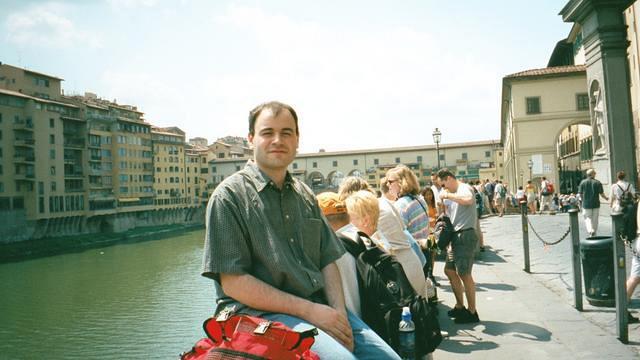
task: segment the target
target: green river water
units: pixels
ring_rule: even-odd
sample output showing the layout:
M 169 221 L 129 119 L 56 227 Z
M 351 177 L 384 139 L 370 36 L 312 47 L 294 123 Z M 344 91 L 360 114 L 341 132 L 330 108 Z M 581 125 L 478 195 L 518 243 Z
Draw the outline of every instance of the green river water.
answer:
M 154 241 L 122 244 L 80 252 L 0 265 L 0 359 L 176 359 L 181 352 L 188 349 L 204 335 L 201 324 L 214 310 L 212 281 L 200 276 L 204 230 L 197 230 Z

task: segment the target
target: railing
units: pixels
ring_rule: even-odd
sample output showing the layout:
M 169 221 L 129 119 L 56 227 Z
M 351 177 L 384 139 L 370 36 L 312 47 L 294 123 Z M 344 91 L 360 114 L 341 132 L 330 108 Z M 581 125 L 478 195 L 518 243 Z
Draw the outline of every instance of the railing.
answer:
M 25 138 L 21 138 L 19 139 L 15 139 L 14 144 L 16 146 L 27 146 L 31 147 L 35 144 L 35 140 L 33 139 Z
M 23 121 L 13 122 L 13 128 L 16 130 L 26 130 L 33 131 L 33 123 L 31 122 Z
M 14 155 L 14 162 L 35 162 L 35 157 L 32 155 L 16 155 L 18 154 Z
M 85 144 L 85 143 L 84 139 L 72 138 L 65 138 L 64 141 L 64 145 L 65 147 L 69 147 L 84 148 Z

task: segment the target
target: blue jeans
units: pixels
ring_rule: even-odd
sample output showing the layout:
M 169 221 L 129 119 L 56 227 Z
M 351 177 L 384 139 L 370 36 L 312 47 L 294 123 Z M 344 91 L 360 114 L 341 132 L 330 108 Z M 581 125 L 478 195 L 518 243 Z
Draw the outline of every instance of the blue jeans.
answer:
M 395 353 L 391 347 L 387 344 L 357 316 L 348 311 L 348 319 L 352 328 L 354 340 L 354 353 L 350 352 L 328 334 L 319 329 L 313 345 L 311 349 L 318 354 L 321 359 L 395 359 L 400 360 L 400 357 Z M 303 331 L 309 329 L 314 326 L 301 319 L 289 315 L 269 313 L 261 315 L 264 318 L 282 323 L 297 331 Z

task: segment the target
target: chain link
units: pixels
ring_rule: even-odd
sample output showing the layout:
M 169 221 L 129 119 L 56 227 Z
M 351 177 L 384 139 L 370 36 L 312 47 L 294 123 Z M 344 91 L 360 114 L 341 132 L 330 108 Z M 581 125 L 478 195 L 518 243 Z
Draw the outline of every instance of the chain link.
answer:
M 559 240 L 552 242 L 545 241 L 536 231 L 529 219 L 527 216 L 527 221 L 529 225 L 530 228 L 534 234 L 543 244 L 547 246 L 551 246 L 556 245 L 563 241 L 569 235 L 571 231 L 571 228 L 569 227 Z

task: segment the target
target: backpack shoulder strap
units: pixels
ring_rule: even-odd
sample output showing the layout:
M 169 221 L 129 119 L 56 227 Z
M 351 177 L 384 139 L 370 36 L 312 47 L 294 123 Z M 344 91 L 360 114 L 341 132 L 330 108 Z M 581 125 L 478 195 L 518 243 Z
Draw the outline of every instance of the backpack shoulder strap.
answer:
M 346 250 L 356 259 L 361 253 L 365 251 L 366 247 L 359 235 L 357 241 L 343 235 L 338 236 L 342 242 Z

